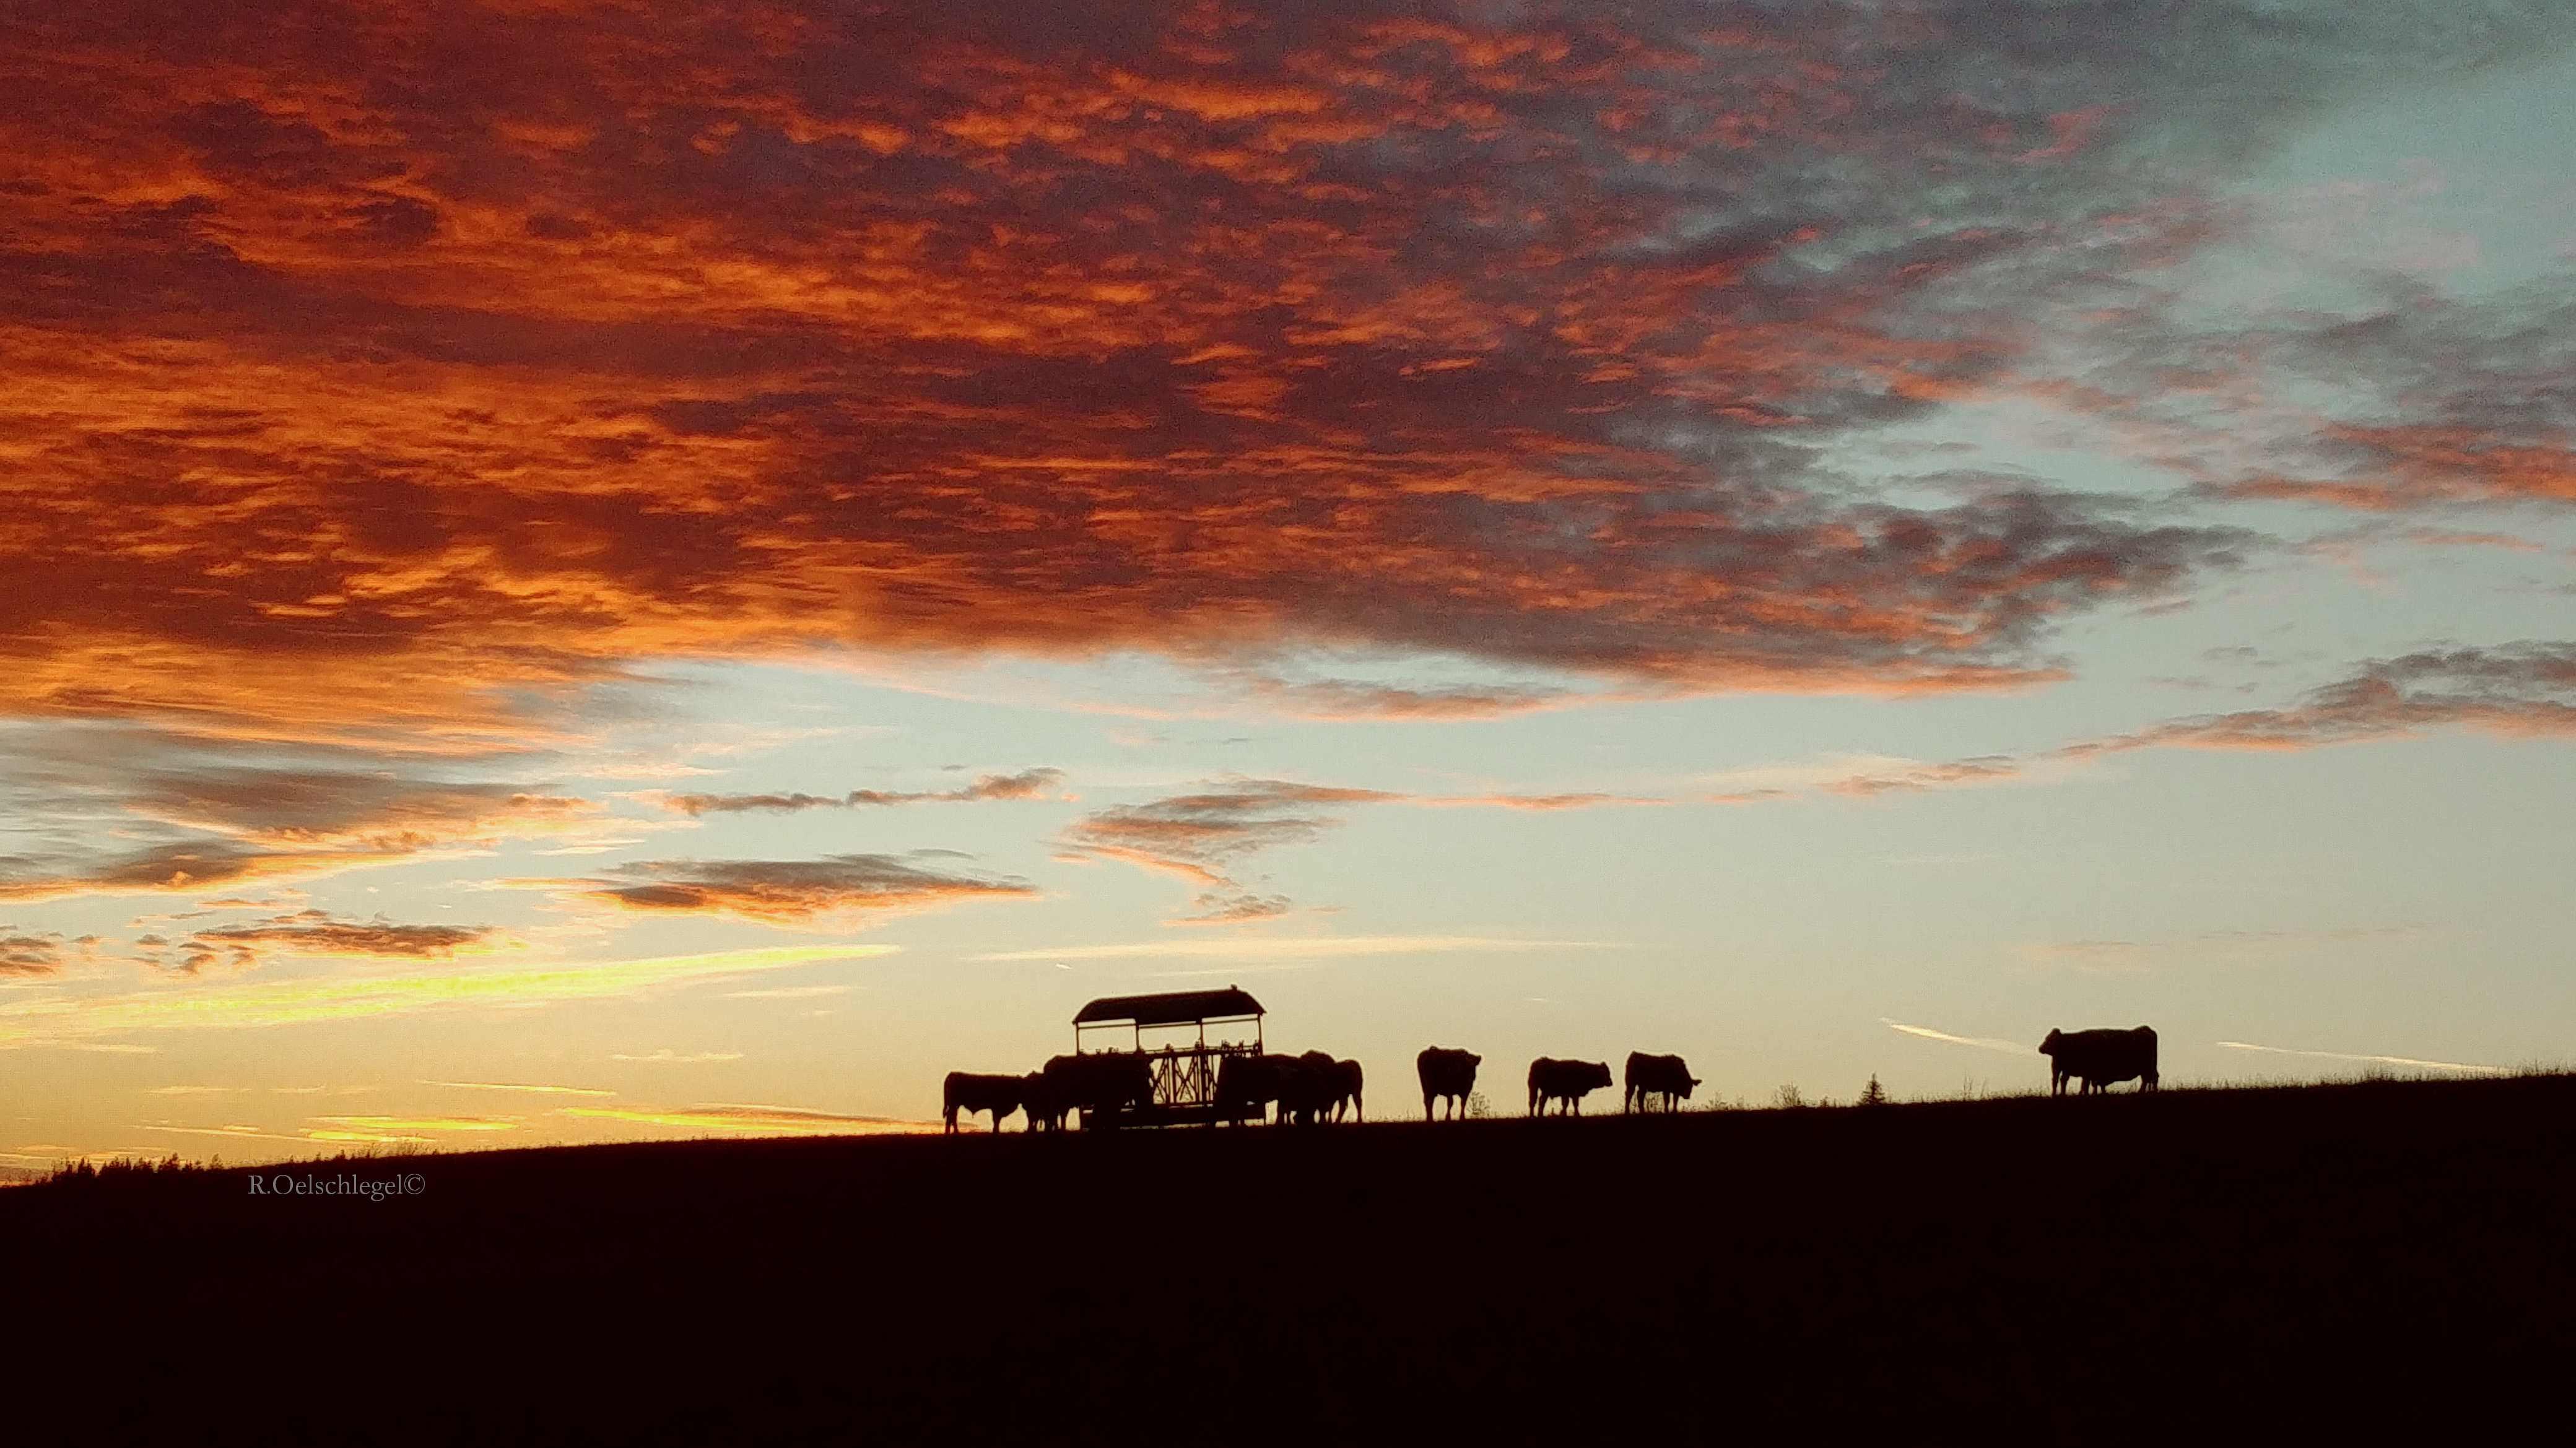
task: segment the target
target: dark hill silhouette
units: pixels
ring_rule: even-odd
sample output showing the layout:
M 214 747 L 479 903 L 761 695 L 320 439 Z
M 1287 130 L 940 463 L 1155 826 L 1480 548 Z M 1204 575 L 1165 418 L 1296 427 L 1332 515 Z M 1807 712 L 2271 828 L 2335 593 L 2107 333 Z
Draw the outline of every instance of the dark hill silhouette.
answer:
M 2576 1287 L 2576 1078 L 2109 1096 L 2079 1111 L 2049 1100 L 1354 1126 L 1335 1131 L 1221 1129 L 651 1145 L 391 1159 L 301 1170 L 424 1174 L 424 1194 L 385 1202 L 248 1196 L 243 1172 L 152 1173 L 0 1192 L 0 1239 L 18 1312 L 9 1422 L 30 1442 L 1151 1442 L 1167 1428 L 1230 1442 L 1982 1441 L 2187 1443 L 2366 1424 L 2374 1441 L 2435 1431 L 2447 1442 L 2506 1410 L 2554 1406 Z

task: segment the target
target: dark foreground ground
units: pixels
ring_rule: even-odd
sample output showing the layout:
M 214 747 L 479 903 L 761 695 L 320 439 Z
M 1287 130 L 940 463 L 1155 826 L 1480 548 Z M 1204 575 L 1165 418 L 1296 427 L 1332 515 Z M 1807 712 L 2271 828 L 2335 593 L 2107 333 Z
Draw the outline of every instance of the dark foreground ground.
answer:
M 427 1157 L 293 1170 L 425 1177 L 421 1196 L 382 1202 L 252 1196 L 242 1171 L 0 1192 L 0 1240 L 14 1301 L 0 1430 L 72 1414 L 80 1442 L 1203 1442 L 2219 1441 L 2454 1435 L 2542 1412 L 2516 1441 L 2564 1442 L 2576 1322 L 2576 1078 L 1459 1125 L 666 1145 Z

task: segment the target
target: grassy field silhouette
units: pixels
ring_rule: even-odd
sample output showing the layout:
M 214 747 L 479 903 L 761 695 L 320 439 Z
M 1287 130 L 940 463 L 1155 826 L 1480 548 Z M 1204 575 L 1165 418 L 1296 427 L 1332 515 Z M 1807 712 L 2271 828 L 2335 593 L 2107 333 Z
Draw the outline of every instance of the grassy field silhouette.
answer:
M 2233 1439 L 2262 1423 L 2458 1429 L 2473 1414 L 2540 1400 L 2570 1345 L 2576 1076 L 2133 1095 L 1349 1127 L 658 1144 L 394 1158 L 259 1170 L 423 1175 L 422 1194 L 379 1201 L 251 1195 L 245 1170 L 137 1173 L 0 1192 L 0 1226 L 32 1344 L 19 1358 L 32 1407 L 68 1406 L 89 1439 L 207 1442 L 1135 1442 L 1182 1433 L 1215 1441 L 1605 1441 L 1613 1437 L 2100 1441 Z M 63 1396 L 104 1366 L 123 1387 Z

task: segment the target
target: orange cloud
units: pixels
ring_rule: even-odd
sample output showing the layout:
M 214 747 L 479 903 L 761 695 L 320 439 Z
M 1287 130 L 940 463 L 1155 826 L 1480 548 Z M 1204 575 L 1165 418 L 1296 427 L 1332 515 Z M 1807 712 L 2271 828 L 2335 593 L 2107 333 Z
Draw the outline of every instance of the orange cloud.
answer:
M 85 955 L 97 944 L 97 936 L 85 936 L 69 939 L 56 932 L 29 933 L 0 930 L 0 978 L 43 976 L 58 973 L 69 960 Z
M 155 935 L 141 936 L 136 943 L 146 949 L 145 959 L 183 974 L 193 974 L 220 962 L 239 969 L 273 956 L 353 957 L 443 959 L 488 940 L 494 927 L 392 923 L 380 918 L 365 922 L 342 920 L 320 910 L 310 909 L 242 925 L 199 929 L 174 945 Z

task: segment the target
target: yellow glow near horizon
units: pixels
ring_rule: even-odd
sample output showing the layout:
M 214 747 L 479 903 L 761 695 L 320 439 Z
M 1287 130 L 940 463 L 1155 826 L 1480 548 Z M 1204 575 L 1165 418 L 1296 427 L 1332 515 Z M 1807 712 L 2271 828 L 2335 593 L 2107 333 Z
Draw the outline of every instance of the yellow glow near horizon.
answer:
M 600 999 L 774 969 L 892 954 L 899 946 L 845 944 L 829 946 L 786 946 L 515 969 L 395 973 L 243 984 L 200 983 L 175 992 L 31 1001 L 0 1005 L 0 1049 L 71 1043 L 90 1037 L 167 1029 L 260 1027 L 406 1014 L 448 1006 L 525 1006 Z

